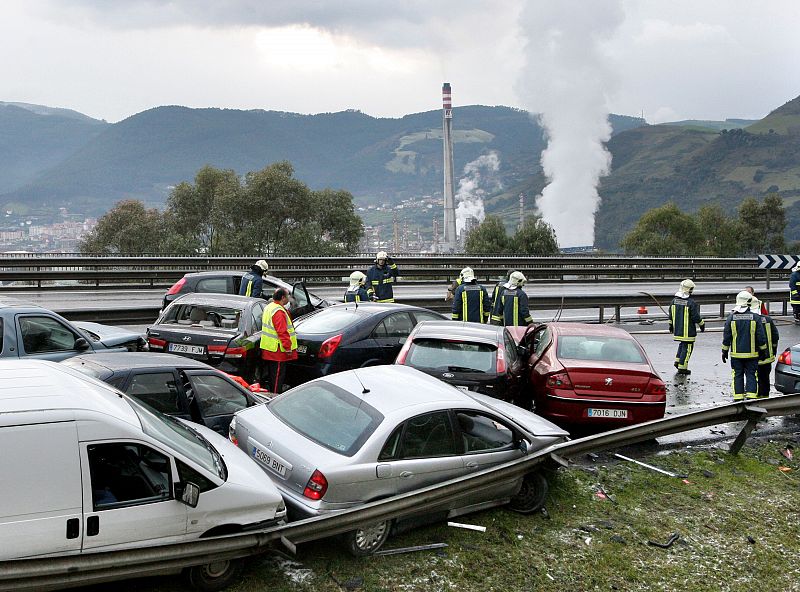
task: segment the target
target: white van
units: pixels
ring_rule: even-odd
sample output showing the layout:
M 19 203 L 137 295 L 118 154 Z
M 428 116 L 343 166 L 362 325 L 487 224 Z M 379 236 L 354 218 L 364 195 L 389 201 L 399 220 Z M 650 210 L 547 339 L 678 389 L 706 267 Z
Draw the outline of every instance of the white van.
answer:
M 223 437 L 200 425 L 189 425 L 155 412 L 107 385 L 57 363 L 31 360 L 9 360 L 0 364 L 0 560 L 66 555 L 168 544 L 273 525 L 284 521 L 286 512 L 282 497 L 264 472 L 249 457 Z M 187 570 L 189 581 L 204 590 L 220 589 L 236 576 L 240 562 L 223 561 Z

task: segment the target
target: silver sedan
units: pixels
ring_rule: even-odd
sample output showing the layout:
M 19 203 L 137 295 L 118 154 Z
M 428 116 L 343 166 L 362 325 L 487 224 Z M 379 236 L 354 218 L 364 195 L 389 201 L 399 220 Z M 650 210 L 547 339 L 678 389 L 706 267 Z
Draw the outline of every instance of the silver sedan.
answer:
M 322 515 L 428 486 L 510 461 L 568 438 L 568 433 L 552 423 L 514 405 L 482 395 L 465 392 L 406 366 L 379 366 L 338 373 L 300 385 L 266 404 L 239 411 L 231 424 L 229 437 L 268 473 L 283 495 L 292 519 Z M 548 483 L 538 471 L 459 498 L 436 512 L 435 518 L 450 517 L 503 504 L 518 512 L 534 512 L 544 504 Z M 356 555 L 368 555 L 380 549 L 391 531 L 420 521 L 418 516 L 385 522 L 345 534 L 347 550 Z

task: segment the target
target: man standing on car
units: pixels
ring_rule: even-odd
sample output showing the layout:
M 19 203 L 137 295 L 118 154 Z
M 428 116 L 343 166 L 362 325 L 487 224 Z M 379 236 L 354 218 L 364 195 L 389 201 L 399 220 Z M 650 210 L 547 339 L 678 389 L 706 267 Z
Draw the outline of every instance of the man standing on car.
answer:
M 262 259 L 256 262 L 247 273 L 243 275 L 239 291 L 239 295 L 254 297 L 263 297 L 262 286 L 263 288 L 263 275 L 268 269 L 268 265 L 266 261 Z
M 289 292 L 284 288 L 277 288 L 273 294 L 271 302 L 265 307 L 262 319 L 262 334 L 260 343 L 261 355 L 266 367 L 263 374 L 267 380 L 267 386 L 272 393 L 279 394 L 282 390 L 286 367 L 286 363 L 297 358 L 297 340 L 294 327 L 289 314 L 285 307 L 289 301 Z
M 484 323 L 488 321 L 490 313 L 490 301 L 486 289 L 476 281 L 472 268 L 467 267 L 461 271 L 460 276 L 462 283 L 456 288 L 453 299 L 452 312 L 452 319 L 458 321 Z
M 758 313 L 752 312 L 751 307 L 754 297 L 746 291 L 741 291 L 736 298 L 736 305 L 726 320 L 723 333 L 722 352 L 722 363 L 727 363 L 730 352 L 733 374 L 733 401 L 758 398 L 757 383 L 758 360 L 769 358 L 767 350 L 767 340 L 764 326 Z
M 699 326 L 701 332 L 705 332 L 705 324 L 700 314 L 700 308 L 691 296 L 695 286 L 694 282 L 690 279 L 686 279 L 681 282 L 680 287 L 670 306 L 669 330 L 673 335 L 673 340 L 679 343 L 674 364 L 679 374 L 691 374 L 688 365 L 696 339 L 697 331 L 695 327 Z
M 385 251 L 381 251 L 376 254 L 375 263 L 367 272 L 367 281 L 368 287 L 367 291 L 371 300 L 379 302 L 394 302 L 393 291 L 392 284 L 396 282 L 398 277 L 398 267 Z

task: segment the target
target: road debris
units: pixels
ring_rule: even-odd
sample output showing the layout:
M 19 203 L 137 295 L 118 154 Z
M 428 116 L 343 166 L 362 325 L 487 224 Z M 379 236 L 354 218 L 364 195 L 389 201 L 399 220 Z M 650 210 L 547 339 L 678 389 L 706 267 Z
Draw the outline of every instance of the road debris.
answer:
M 484 526 L 468 524 L 452 522 L 447 522 L 447 526 L 460 528 L 482 532 L 486 532 L 486 527 Z
M 786 449 L 782 450 L 781 449 L 781 453 L 786 459 L 791 460 L 793 459 L 793 453 L 791 448 L 787 447 Z
M 619 534 L 615 534 L 610 537 L 611 542 L 612 541 L 620 544 L 627 545 L 627 541 L 620 535 Z
M 748 543 L 751 544 L 756 544 L 756 541 L 752 536 L 748 535 L 747 538 Z
M 374 555 L 391 555 L 408 553 L 421 551 L 441 549 L 448 547 L 448 543 L 433 543 L 429 544 L 382 550 L 375 552 Z M 483 528 L 485 531 L 485 527 L 476 527 L 479 528 Z
M 652 540 L 648 540 L 647 544 L 653 546 L 661 548 L 666 549 L 670 548 L 674 543 L 680 539 L 680 535 L 676 532 L 671 535 L 666 543 L 660 543 Z
M 678 477 L 679 475 L 670 471 L 665 470 L 634 459 L 617 453 L 616 452 L 613 456 L 622 460 L 628 461 L 643 467 L 662 474 L 672 477 Z
M 780 466 L 779 465 L 778 470 L 784 473 L 786 473 L 792 471 L 792 468 L 790 467 L 784 466 Z
M 703 476 L 707 478 L 714 478 L 716 474 L 711 471 L 707 470 L 703 470 Z

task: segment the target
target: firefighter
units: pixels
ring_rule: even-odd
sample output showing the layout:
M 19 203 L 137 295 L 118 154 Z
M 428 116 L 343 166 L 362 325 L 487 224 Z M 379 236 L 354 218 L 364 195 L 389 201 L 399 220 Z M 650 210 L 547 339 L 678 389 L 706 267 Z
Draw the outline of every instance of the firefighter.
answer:
M 364 302 L 370 300 L 365 286 L 366 280 L 366 275 L 359 271 L 354 271 L 350 276 L 349 280 L 350 284 L 346 290 L 344 296 L 344 302 Z
M 733 378 L 733 401 L 758 398 L 757 385 L 757 376 L 759 359 L 765 360 L 769 357 L 767 350 L 767 340 L 764 325 L 759 314 L 751 311 L 751 307 L 754 297 L 746 291 L 741 291 L 736 298 L 736 306 L 726 319 L 723 333 L 722 352 L 722 361 L 726 364 L 730 353 Z
M 498 301 L 506 283 L 510 280 L 512 274 L 517 271 L 513 269 L 509 269 L 504 280 L 497 282 L 493 290 L 491 298 L 491 307 L 492 313 L 498 305 Z M 489 321 L 491 323 L 491 315 Z
M 379 302 L 394 302 L 393 291 L 392 284 L 396 282 L 398 277 L 398 267 L 385 251 L 381 251 L 376 254 L 375 263 L 368 271 L 366 275 L 367 283 L 367 292 L 371 300 Z
M 789 285 L 790 297 L 789 302 L 792 306 L 795 324 L 800 324 L 800 261 L 797 262 L 792 269 L 789 281 Z
M 510 276 L 509 281 L 503 285 L 502 292 L 498 296 L 498 300 L 491 314 L 491 324 L 509 326 L 525 326 L 532 323 L 532 317 L 529 310 L 527 295 L 522 288 L 526 282 L 525 276 L 520 271 L 514 271 Z
M 462 270 L 460 274 L 461 283 L 455 291 L 453 299 L 452 312 L 452 319 L 458 321 L 484 323 L 488 321 L 490 314 L 490 301 L 487 290 L 476 281 L 473 270 L 468 267 Z
M 757 374 L 757 394 L 758 398 L 768 398 L 770 389 L 770 380 L 772 368 L 772 364 L 776 359 L 779 336 L 778 329 L 766 310 L 766 307 L 758 299 L 754 298 L 751 304 L 751 312 L 758 313 L 764 327 L 767 346 L 767 358 L 759 360 Z
M 267 378 L 267 384 L 270 391 L 276 394 L 281 393 L 286 369 L 286 364 L 290 361 L 298 358 L 297 350 L 298 346 L 295 330 L 290 315 L 285 307 L 289 301 L 289 294 L 286 288 L 278 288 L 274 291 L 271 302 L 265 307 L 262 317 L 262 335 L 260 340 L 261 358 L 265 361 L 266 371 L 261 375 Z
M 684 279 L 670 306 L 669 328 L 674 340 L 679 342 L 674 364 L 679 374 L 688 375 L 692 372 L 687 368 L 692 353 L 697 334 L 696 327 L 699 326 L 701 332 L 705 332 L 705 324 L 700 314 L 700 308 L 691 296 L 695 286 L 694 282 L 690 279 Z
M 254 297 L 263 297 L 263 275 L 268 269 L 268 265 L 266 261 L 261 259 L 251 266 L 250 270 L 243 275 L 239 291 L 239 295 Z

